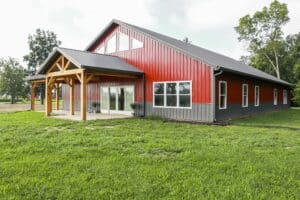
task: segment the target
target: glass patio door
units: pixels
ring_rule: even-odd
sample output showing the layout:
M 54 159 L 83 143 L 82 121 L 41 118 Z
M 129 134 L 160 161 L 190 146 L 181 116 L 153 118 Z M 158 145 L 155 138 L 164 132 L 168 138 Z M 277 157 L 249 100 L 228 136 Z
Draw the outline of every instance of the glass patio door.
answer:
M 101 108 L 101 112 L 108 112 L 109 110 L 109 87 L 101 87 L 101 91 L 100 96 L 101 102 L 100 104 Z
M 114 113 L 131 114 L 132 110 L 130 105 L 135 102 L 134 101 L 134 86 L 113 86 L 109 87 L 101 87 L 101 112 L 108 113 Z

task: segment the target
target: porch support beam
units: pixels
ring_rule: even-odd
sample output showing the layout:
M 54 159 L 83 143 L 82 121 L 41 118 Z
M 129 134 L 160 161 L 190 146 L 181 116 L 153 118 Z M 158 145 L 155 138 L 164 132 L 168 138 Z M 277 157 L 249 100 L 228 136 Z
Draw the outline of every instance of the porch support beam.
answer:
M 86 76 L 84 71 L 82 71 L 81 74 L 81 85 L 80 83 L 81 89 L 81 120 L 86 120 L 86 106 L 87 108 L 86 101 L 86 87 L 87 83 Z
M 74 102 L 74 86 L 75 88 L 74 80 L 72 77 L 69 81 L 70 93 L 70 97 L 69 104 L 70 108 L 69 106 L 70 115 L 74 115 L 74 109 L 75 111 L 74 107 L 75 109 Z
M 60 91 L 59 87 L 59 83 L 56 83 L 56 108 L 57 112 L 59 109 L 59 95 Z
M 36 85 L 33 81 L 31 84 L 31 110 L 34 111 L 35 109 L 35 89 Z
M 67 76 L 72 75 L 79 74 L 84 70 L 82 69 L 73 69 L 65 71 L 61 72 L 63 71 L 57 72 L 52 72 L 47 74 L 48 77 L 56 77 Z
M 52 88 L 51 85 L 49 83 L 49 79 L 50 78 L 46 77 L 45 88 L 46 89 L 45 94 L 46 99 L 45 108 L 45 112 L 46 116 L 49 116 L 52 110 L 52 90 L 51 92 Z

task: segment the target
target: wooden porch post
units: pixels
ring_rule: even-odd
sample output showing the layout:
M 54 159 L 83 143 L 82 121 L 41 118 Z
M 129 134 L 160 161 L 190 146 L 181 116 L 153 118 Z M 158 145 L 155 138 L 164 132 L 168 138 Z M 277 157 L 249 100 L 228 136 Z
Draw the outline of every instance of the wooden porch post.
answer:
M 49 114 L 53 112 L 52 111 L 53 107 L 51 106 L 53 106 L 52 103 L 52 93 L 53 85 L 50 83 L 48 87 L 50 88 L 48 89 L 49 95 Z
M 56 83 L 56 109 L 58 112 L 59 108 L 59 83 Z
M 33 81 L 31 84 L 31 110 L 34 111 L 35 109 L 35 84 Z
M 81 73 L 81 118 L 82 120 L 86 120 L 86 106 L 87 108 L 86 101 L 86 85 L 87 81 L 86 78 L 85 73 L 83 70 Z
M 49 95 L 50 97 L 49 92 L 49 82 L 48 84 L 49 79 L 50 78 L 46 77 L 45 82 L 45 101 L 46 99 L 45 106 L 45 115 L 48 116 L 49 116 L 50 112 L 50 111 L 49 107 L 50 109 L 49 102 L 50 104 L 49 99 Z
M 70 115 L 74 115 L 74 88 L 75 86 L 73 77 L 72 79 L 71 77 L 69 86 L 70 90 L 70 96 L 69 105 Z

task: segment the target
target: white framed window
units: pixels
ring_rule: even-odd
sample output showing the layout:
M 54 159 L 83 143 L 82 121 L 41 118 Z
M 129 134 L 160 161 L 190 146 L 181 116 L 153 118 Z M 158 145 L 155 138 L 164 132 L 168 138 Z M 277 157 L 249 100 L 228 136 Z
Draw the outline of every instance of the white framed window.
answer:
M 259 86 L 257 85 L 255 85 L 254 98 L 254 106 L 257 106 L 255 107 L 259 106 L 260 102 L 260 95 Z
M 226 109 L 227 107 L 227 82 L 225 81 L 219 81 L 219 109 Z
M 273 104 L 276 105 L 278 104 L 278 92 L 276 87 L 273 92 Z
M 287 90 L 284 89 L 283 92 L 283 104 L 287 104 Z
M 248 84 L 243 84 L 242 87 L 242 107 L 248 107 Z
M 116 52 L 116 34 L 115 34 L 108 40 L 107 44 L 106 53 L 112 53 Z
M 165 82 L 154 82 L 153 85 L 153 107 L 157 107 L 176 108 L 191 108 L 192 106 L 192 88 L 191 81 L 169 81 Z
M 120 32 L 119 35 L 119 51 L 122 51 L 129 50 L 129 36 L 125 34 Z
M 98 50 L 97 48 L 97 53 L 104 54 L 105 52 L 105 45 L 102 45 Z
M 131 38 L 132 42 L 132 49 L 142 48 L 143 47 L 143 43 L 140 41 L 133 38 Z

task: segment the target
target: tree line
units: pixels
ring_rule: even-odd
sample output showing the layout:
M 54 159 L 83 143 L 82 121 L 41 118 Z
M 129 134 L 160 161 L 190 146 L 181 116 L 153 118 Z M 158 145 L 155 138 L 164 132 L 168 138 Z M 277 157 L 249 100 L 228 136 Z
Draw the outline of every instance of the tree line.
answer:
M 61 41 L 59 41 L 56 34 L 52 31 L 37 29 L 34 34 L 28 36 L 29 53 L 23 56 L 23 60 L 27 63 L 27 68 L 23 67 L 20 63 L 16 58 L 0 59 L 0 97 L 6 96 L 10 97 L 10 101 L 12 104 L 15 103 L 18 98 L 28 98 L 30 87 L 26 82 L 25 77 L 31 75 L 35 74 L 38 68 L 45 60 L 52 51 L 54 47 L 61 45 Z M 37 89 L 37 93 L 40 93 L 41 97 L 41 102 L 43 105 L 44 95 L 44 85 L 42 85 Z
M 274 0 L 269 5 L 256 12 L 252 15 L 248 14 L 240 18 L 238 25 L 234 28 L 238 35 L 238 41 L 246 43 L 249 55 L 241 57 L 241 60 L 247 64 L 273 75 L 278 78 L 289 82 L 295 84 L 293 101 L 300 106 L 300 32 L 289 35 L 285 37 L 282 28 L 289 22 L 288 9 L 287 4 Z M 42 64 L 54 47 L 59 46 L 61 43 L 54 32 L 37 29 L 35 33 L 28 36 L 29 53 L 22 58 L 27 64 L 27 68 L 22 67 L 16 58 L 0 59 L 0 95 L 6 95 L 11 97 L 11 103 L 15 102 L 16 98 L 21 97 L 25 97 L 28 95 L 29 87 L 24 80 L 25 76 L 35 73 L 38 67 Z M 39 87 L 39 91 L 43 98 L 44 92 L 43 87 Z M 183 41 L 190 43 L 187 37 Z

